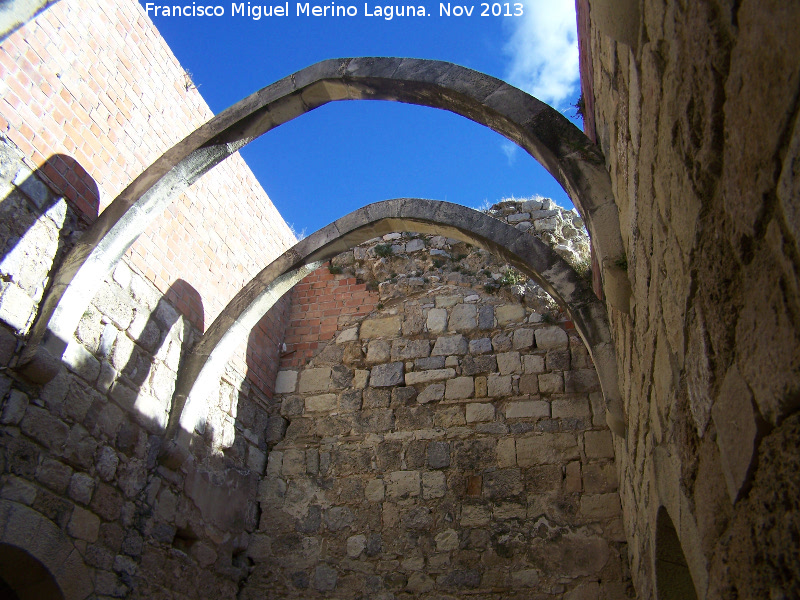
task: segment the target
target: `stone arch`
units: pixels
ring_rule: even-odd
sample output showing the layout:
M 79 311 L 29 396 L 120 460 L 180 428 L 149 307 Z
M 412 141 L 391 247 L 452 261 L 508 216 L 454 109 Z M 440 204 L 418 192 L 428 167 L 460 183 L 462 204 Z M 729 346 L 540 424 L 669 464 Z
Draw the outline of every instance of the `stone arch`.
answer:
M 4 524 L 0 538 L 0 562 L 8 558 L 18 560 L 23 567 L 34 567 L 38 565 L 42 573 L 47 575 L 52 581 L 47 582 L 40 588 L 33 586 L 28 589 L 29 595 L 20 594 L 24 590 L 14 589 L 20 598 L 62 598 L 66 600 L 83 600 L 93 593 L 93 577 L 84 563 L 82 556 L 69 537 L 54 523 L 33 509 L 15 502 L 0 500 L 0 523 Z M 18 580 L 23 584 L 31 582 L 23 577 Z M 14 582 L 6 580 L 13 586 Z
M 372 204 L 348 214 L 299 242 L 267 266 L 242 289 L 215 320 L 184 362 L 179 373 L 167 435 L 175 440 L 170 452 L 174 461 L 180 461 L 196 428 L 202 429 L 205 417 L 205 395 L 234 351 L 258 321 L 285 292 L 328 259 L 366 240 L 395 231 L 410 231 L 439 234 L 470 243 L 496 254 L 535 280 L 566 310 L 587 347 L 597 370 L 606 403 L 608 425 L 619 435 L 624 435 L 624 419 L 618 386 L 616 360 L 605 309 L 588 284 L 553 250 L 535 237 L 475 210 L 447 202 L 416 199 L 395 199 Z
M 21 600 L 64 600 L 64 596 L 49 571 L 37 560 L 28 553 L 18 547 L 6 544 L 0 544 L 0 597 Z
M 351 58 L 322 61 L 266 87 L 217 115 L 159 158 L 135 180 L 100 214 L 57 271 L 19 363 L 28 365 L 27 376 L 41 381 L 53 376 L 52 360 L 60 358 L 85 308 L 102 279 L 152 221 L 160 215 L 171 200 L 220 162 L 260 135 L 311 110 L 337 100 L 390 100 L 448 110 L 485 125 L 518 144 L 542 164 L 566 190 L 588 227 L 600 263 L 606 297 L 612 305 L 625 312 L 629 310 L 630 285 L 625 270 L 619 266 L 625 263 L 618 213 L 603 155 L 596 146 L 559 112 L 522 91 L 490 76 L 445 62 L 416 59 L 386 58 Z

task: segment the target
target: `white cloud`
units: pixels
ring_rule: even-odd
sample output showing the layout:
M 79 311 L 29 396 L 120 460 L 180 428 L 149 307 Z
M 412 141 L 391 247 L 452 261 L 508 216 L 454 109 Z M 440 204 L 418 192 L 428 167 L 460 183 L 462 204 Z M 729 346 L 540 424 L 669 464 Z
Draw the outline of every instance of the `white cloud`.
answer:
M 519 145 L 507 140 L 501 143 L 501 150 L 505 155 L 508 161 L 509 166 L 512 166 L 516 160 L 517 152 L 519 149 Z
M 510 38 L 504 48 L 505 53 L 511 58 L 506 77 L 510 83 L 560 110 L 567 109 L 579 94 L 579 62 L 575 5 L 575 0 L 523 0 L 525 14 L 520 17 L 510 17 L 505 20 L 512 26 Z

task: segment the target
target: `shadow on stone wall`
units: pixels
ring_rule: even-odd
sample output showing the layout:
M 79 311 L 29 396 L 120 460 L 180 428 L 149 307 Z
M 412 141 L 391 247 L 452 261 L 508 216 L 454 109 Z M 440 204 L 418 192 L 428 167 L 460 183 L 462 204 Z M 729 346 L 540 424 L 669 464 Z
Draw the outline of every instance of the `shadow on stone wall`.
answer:
M 50 277 L 82 231 L 84 214 L 69 202 L 43 171 L 68 165 L 80 180 L 86 172 L 68 156 L 54 156 L 35 173 L 24 167 L 20 152 L 0 137 L 0 320 L 0 439 L 0 499 L 8 505 L 0 517 L 0 542 L 24 550 L 36 561 L 48 566 L 47 544 L 71 555 L 63 570 L 47 567 L 66 596 L 157 597 L 195 598 L 200 589 L 209 597 L 235 597 L 237 582 L 247 573 L 243 554 L 249 534 L 258 525 L 257 483 L 267 461 L 263 437 L 269 398 L 252 390 L 242 372 L 225 372 L 220 393 L 214 391 L 205 431 L 193 437 L 191 461 L 174 471 L 158 461 L 181 359 L 201 333 L 205 320 L 202 297 L 189 283 L 177 279 L 164 295 L 122 260 L 109 275 L 82 317 L 55 378 L 43 387 L 28 384 L 7 368 L 32 323 Z M 96 207 L 99 200 L 96 184 L 88 195 Z
M 23 164 L 21 155 L 6 139 L 0 139 L 0 318 L 19 333 L 26 334 L 41 300 L 57 268 L 85 227 L 87 222 L 96 219 L 99 203 L 99 190 L 95 182 L 80 164 L 71 157 L 60 154 L 52 155 L 38 170 L 32 171 Z M 60 176 L 64 186 L 56 185 L 48 174 Z M 78 198 L 79 205 L 66 198 Z

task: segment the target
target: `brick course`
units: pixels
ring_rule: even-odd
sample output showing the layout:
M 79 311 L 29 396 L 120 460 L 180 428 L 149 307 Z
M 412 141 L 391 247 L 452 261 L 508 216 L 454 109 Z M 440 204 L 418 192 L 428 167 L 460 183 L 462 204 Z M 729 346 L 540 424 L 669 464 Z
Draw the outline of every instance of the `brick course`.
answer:
M 280 368 L 304 366 L 335 334 L 341 323 L 351 318 L 363 317 L 373 311 L 380 301 L 378 292 L 367 290 L 367 284 L 358 282 L 356 278 L 331 274 L 327 265 L 316 270 L 293 288 L 293 298 L 284 340 L 286 345 L 286 350 L 280 361 Z

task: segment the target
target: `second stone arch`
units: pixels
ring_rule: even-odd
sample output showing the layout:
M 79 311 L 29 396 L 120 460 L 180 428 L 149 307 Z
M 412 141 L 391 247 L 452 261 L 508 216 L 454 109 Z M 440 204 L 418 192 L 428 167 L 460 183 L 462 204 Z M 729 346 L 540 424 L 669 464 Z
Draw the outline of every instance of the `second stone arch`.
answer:
M 374 203 L 348 214 L 299 242 L 267 266 L 238 293 L 212 324 L 184 362 L 179 373 L 167 435 L 171 442 L 167 451 L 168 460 L 180 462 L 187 453 L 194 431 L 202 429 L 205 420 L 206 396 L 229 358 L 265 313 L 293 286 L 328 260 L 360 243 L 380 235 L 401 231 L 440 234 L 478 246 L 505 260 L 541 285 L 567 312 L 590 353 L 599 377 L 606 405 L 608 424 L 617 435 L 625 434 L 624 415 L 618 385 L 617 363 L 605 309 L 585 280 L 548 246 L 536 238 L 487 215 L 460 205 L 439 201 L 403 198 Z

